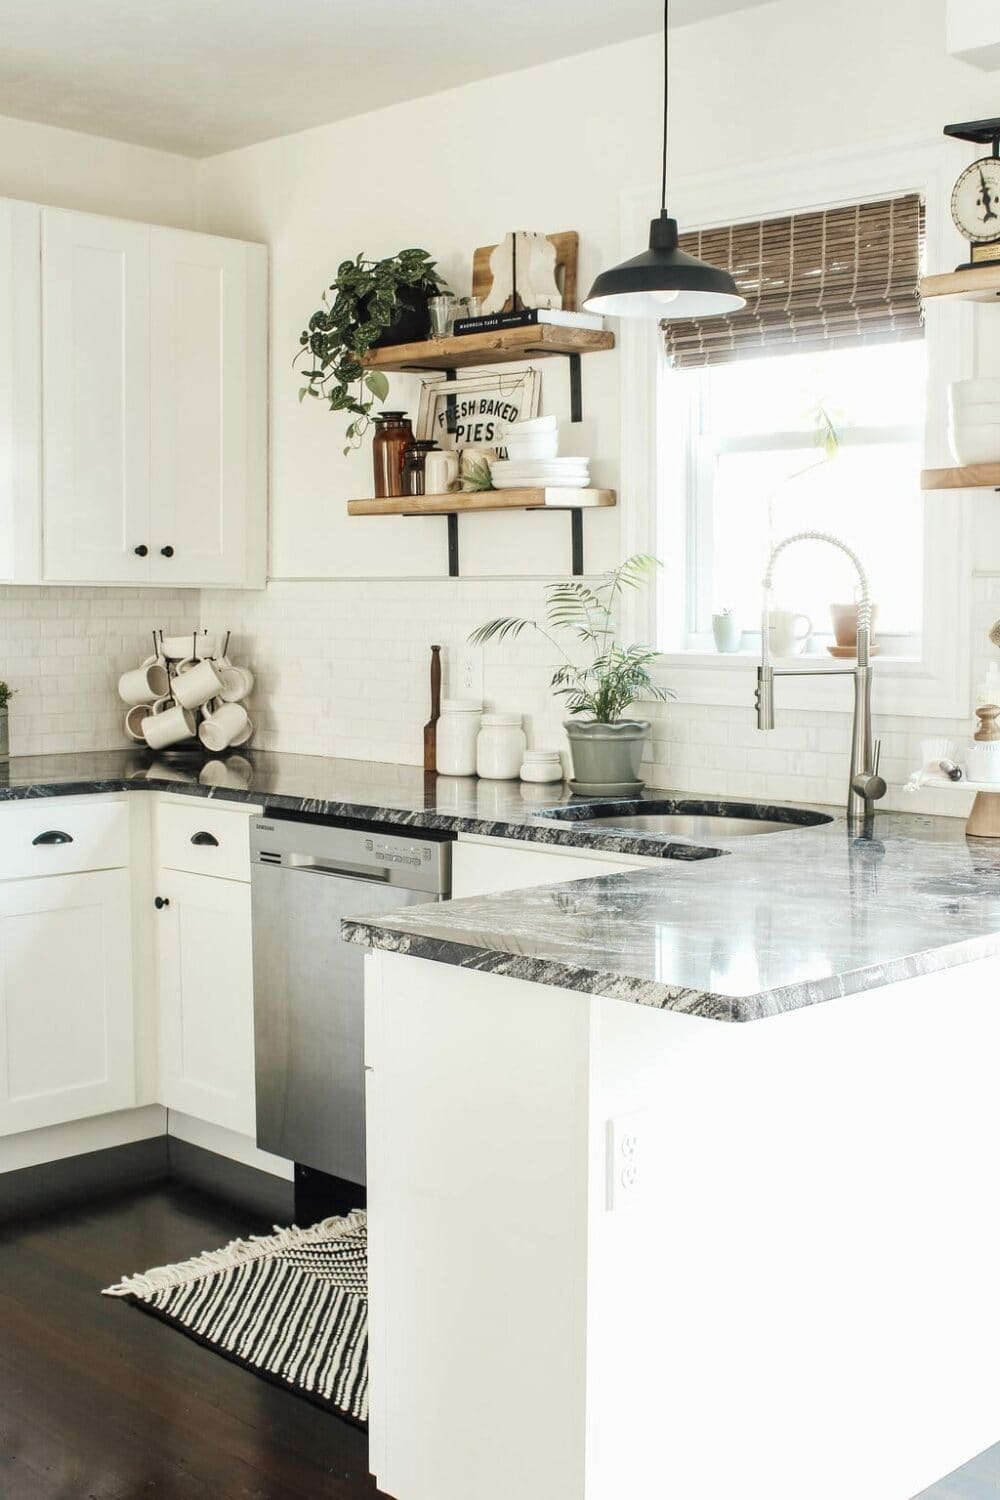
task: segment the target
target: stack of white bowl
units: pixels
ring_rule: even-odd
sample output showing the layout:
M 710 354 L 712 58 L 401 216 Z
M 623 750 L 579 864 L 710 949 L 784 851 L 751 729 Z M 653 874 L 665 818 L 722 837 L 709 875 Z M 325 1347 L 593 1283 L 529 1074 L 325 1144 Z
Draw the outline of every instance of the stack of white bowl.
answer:
M 495 460 L 490 464 L 494 488 L 501 489 L 542 488 L 552 487 L 571 488 L 588 488 L 590 483 L 589 460 L 583 457 L 559 457 L 559 434 L 556 416 L 545 416 L 509 425 L 499 442 L 508 455 L 506 460 Z
M 254 729 L 243 702 L 255 686 L 251 669 L 232 663 L 227 654 L 229 638 L 199 630 L 170 638 L 154 632 L 155 653 L 119 678 L 119 697 L 129 706 L 123 720 L 127 738 L 161 752 L 197 741 L 211 754 L 248 744 Z
M 1000 379 L 972 379 L 953 383 L 949 390 L 949 439 L 954 458 L 960 466 L 1000 463 Z

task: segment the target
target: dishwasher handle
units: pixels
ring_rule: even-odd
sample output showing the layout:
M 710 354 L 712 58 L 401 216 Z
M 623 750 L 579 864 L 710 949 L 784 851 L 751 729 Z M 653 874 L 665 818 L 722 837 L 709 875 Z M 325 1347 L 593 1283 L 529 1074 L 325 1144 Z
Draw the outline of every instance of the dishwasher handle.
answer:
M 388 868 L 379 866 L 363 867 L 327 862 L 314 856 L 293 854 L 286 857 L 282 862 L 283 868 L 308 873 L 323 875 L 365 883 L 388 883 L 390 879 L 390 872 Z

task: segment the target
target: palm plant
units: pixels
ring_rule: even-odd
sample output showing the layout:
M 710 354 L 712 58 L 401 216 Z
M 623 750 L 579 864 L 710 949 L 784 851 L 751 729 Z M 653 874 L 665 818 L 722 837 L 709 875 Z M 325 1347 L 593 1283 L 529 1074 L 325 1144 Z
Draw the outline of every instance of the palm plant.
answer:
M 7 682 L 0 680 L 0 711 L 8 706 L 10 700 L 14 695 L 16 690 L 10 687 Z
M 550 680 L 555 694 L 565 697 L 570 715 L 586 715 L 597 723 L 616 724 L 634 701 L 643 697 L 664 701 L 676 695 L 655 683 L 649 670 L 658 653 L 654 648 L 639 644 L 625 645 L 617 639 L 616 616 L 624 591 L 645 586 L 660 564 L 657 558 L 644 554 L 635 554 L 593 586 L 575 581 L 550 585 L 546 590 L 545 624 L 530 618 L 506 617 L 490 620 L 471 634 L 470 641 L 477 644 L 516 638 L 530 629 L 551 643 L 563 659 Z M 576 662 L 557 637 L 563 631 L 594 653 L 585 665 Z

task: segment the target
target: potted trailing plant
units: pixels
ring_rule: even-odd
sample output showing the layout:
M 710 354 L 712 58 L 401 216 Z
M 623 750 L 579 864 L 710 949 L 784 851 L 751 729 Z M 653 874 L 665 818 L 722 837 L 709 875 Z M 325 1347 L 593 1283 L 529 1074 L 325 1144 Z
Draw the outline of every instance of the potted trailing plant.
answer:
M 10 749 L 9 728 L 9 702 L 15 691 L 4 681 L 0 679 L 0 761 L 9 758 Z
M 551 642 L 563 659 L 550 680 L 555 693 L 565 698 L 571 716 L 564 725 L 570 741 L 576 790 L 589 795 L 621 794 L 641 787 L 639 776 L 643 752 L 651 727 L 649 720 L 624 717 L 626 710 L 641 697 L 663 701 L 676 695 L 654 683 L 649 670 L 658 653 L 650 646 L 640 644 L 624 645 L 617 637 L 616 617 L 624 590 L 644 586 L 660 562 L 651 556 L 635 554 L 593 586 L 575 581 L 551 585 L 546 589 L 546 616 L 544 624 L 532 619 L 513 617 L 493 619 L 474 631 L 469 640 L 477 644 L 517 637 L 529 629 Z M 567 634 L 590 653 L 589 660 L 580 665 L 560 642 L 559 634 Z
M 361 254 L 340 264 L 335 280 L 324 293 L 322 306 L 314 312 L 299 339 L 300 348 L 293 364 L 302 368 L 306 384 L 300 387 L 299 398 L 325 399 L 331 411 L 350 413 L 345 453 L 362 441 L 375 400 L 384 401 L 388 393 L 388 381 L 382 370 L 363 370 L 364 356 L 374 347 L 423 339 L 429 333 L 428 297 L 441 291 L 444 286 L 428 251 L 411 247 L 383 260 L 373 260 Z

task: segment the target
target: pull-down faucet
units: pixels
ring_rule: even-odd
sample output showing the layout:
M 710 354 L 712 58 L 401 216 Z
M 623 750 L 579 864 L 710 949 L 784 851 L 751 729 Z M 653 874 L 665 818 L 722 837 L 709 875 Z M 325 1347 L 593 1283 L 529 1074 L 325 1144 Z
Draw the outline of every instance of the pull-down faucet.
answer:
M 850 675 L 854 683 L 854 705 L 850 769 L 846 813 L 849 827 L 856 830 L 865 826 L 874 817 L 874 803 L 886 794 L 886 783 L 879 773 L 881 742 L 876 740 L 873 748 L 871 732 L 871 677 L 870 648 L 872 611 L 868 578 L 859 558 L 851 548 L 831 534 L 817 531 L 805 531 L 785 537 L 772 549 L 763 581 L 762 638 L 761 662 L 757 670 L 756 704 L 758 729 L 774 729 L 774 678 L 780 676 Z M 857 633 L 857 664 L 852 668 L 786 669 L 770 665 L 769 623 L 771 590 L 775 562 L 782 551 L 793 543 L 808 540 L 828 543 L 843 551 L 854 565 L 860 585 Z

